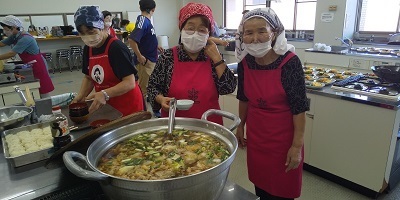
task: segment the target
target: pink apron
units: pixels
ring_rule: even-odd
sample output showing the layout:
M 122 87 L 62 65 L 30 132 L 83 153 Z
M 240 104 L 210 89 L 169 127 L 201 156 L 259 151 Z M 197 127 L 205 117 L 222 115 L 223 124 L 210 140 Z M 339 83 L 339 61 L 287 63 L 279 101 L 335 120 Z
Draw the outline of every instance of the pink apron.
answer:
M 24 53 L 18 54 L 22 61 L 22 62 L 27 63 L 31 61 L 36 60 L 37 62 L 32 65 L 33 74 L 35 79 L 39 79 L 40 84 L 39 93 L 41 94 L 45 94 L 50 92 L 54 90 L 54 86 L 48 73 L 44 59 L 41 53 L 40 52 L 37 54 L 33 55 L 26 52 L 22 52 Z M 21 34 L 20 38 L 23 37 L 32 37 L 31 35 L 27 34 Z M 17 43 L 15 41 L 14 45 Z
M 115 86 L 122 81 L 116 77 L 110 64 L 108 56 L 109 48 L 112 43 L 117 40 L 114 36 L 109 41 L 103 54 L 97 55 L 92 55 L 92 48 L 89 47 L 89 76 L 91 76 L 93 80 L 94 87 L 96 92 Z M 109 104 L 119 111 L 125 116 L 136 112 L 144 110 L 143 97 L 137 82 L 136 83 L 136 87 L 124 94 L 111 98 L 107 103 Z
M 174 97 L 177 99 L 190 99 L 194 101 L 194 105 L 187 111 L 176 111 L 176 116 L 179 117 L 195 118 L 200 119 L 203 113 L 209 109 L 220 109 L 218 100 L 219 96 L 212 74 L 211 62 L 209 58 L 205 61 L 180 62 L 178 59 L 178 54 L 177 47 L 173 47 L 174 63 L 172 78 L 168 94 L 169 97 Z M 223 125 L 223 121 L 221 116 L 210 116 L 207 120 Z M 168 113 L 163 110 L 161 111 L 162 117 L 168 117 Z
M 289 53 L 276 70 L 257 70 L 249 69 L 245 60 L 243 60 L 244 72 L 244 89 L 246 97 L 249 99 L 247 117 L 246 123 L 247 127 L 246 131 L 247 139 L 247 158 L 249 179 L 258 187 L 272 195 L 285 198 L 296 198 L 300 196 L 301 190 L 303 163 L 296 169 L 285 172 L 286 167 L 285 164 L 288 151 L 291 146 L 294 135 L 293 115 L 290 109 L 286 94 L 281 82 L 281 77 L 282 67 L 289 59 L 295 55 L 294 53 Z

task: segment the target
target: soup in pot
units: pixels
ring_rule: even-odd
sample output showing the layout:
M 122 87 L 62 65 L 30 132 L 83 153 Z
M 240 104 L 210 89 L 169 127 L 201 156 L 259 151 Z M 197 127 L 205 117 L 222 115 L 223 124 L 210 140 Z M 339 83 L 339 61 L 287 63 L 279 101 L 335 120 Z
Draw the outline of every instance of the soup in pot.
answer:
M 230 155 L 226 144 L 219 139 L 208 134 L 195 131 L 185 130 L 174 130 L 172 139 L 164 139 L 165 130 L 137 134 L 133 137 L 119 143 L 110 149 L 103 155 L 98 164 L 98 169 L 107 174 L 123 178 L 135 180 L 156 180 L 172 178 L 195 174 L 213 167 L 227 159 Z

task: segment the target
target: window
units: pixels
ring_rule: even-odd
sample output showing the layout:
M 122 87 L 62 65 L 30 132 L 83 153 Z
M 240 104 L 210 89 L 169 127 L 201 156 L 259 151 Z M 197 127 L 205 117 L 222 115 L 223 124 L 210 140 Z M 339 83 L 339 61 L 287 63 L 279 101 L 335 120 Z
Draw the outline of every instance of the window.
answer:
M 251 9 L 266 7 L 266 0 L 225 0 L 225 27 L 228 29 L 237 29 L 239 25 L 242 18 L 242 12 L 245 10 L 253 10 Z
M 361 6 L 361 10 L 359 11 L 358 26 L 358 31 L 363 32 L 400 32 L 399 26 L 400 0 L 393 0 L 387 1 L 377 0 L 360 0 L 359 2 Z
M 247 10 L 251 10 L 256 8 L 260 8 L 269 6 L 275 11 L 282 22 L 286 30 L 314 30 L 316 10 L 316 0 L 282 0 L 278 1 L 272 0 L 225 0 L 225 25 L 227 29 L 237 29 L 242 17 L 242 11 Z
M 270 7 L 274 10 L 280 19 L 284 26 L 286 30 L 314 30 L 315 22 L 316 10 L 316 6 L 317 0 L 282 0 L 279 2 L 271 1 Z

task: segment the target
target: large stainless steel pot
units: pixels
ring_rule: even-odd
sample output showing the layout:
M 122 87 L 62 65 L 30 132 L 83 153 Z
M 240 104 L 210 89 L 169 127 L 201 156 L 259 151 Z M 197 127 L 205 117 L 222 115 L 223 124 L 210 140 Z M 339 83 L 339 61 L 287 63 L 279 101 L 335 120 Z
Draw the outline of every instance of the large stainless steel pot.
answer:
M 226 143 L 229 149 L 231 156 L 223 162 L 216 166 L 198 174 L 182 177 L 160 180 L 133 180 L 125 179 L 109 175 L 102 172 L 96 168 L 98 161 L 105 152 L 113 146 L 122 141 L 134 135 L 150 131 L 161 130 L 166 130 L 168 127 L 168 119 L 164 118 L 148 120 L 125 126 L 107 133 L 99 138 L 91 144 L 87 151 L 87 157 L 79 153 L 70 151 L 64 153 L 63 158 L 65 165 L 71 172 L 80 177 L 86 179 L 99 181 L 104 192 L 109 198 L 114 199 L 156 200 L 160 199 L 169 200 L 178 200 L 182 199 L 199 200 L 213 200 L 218 199 L 224 187 L 229 171 L 230 166 L 234 159 L 238 144 L 236 137 L 231 131 L 237 127 L 240 122 L 238 117 L 228 112 L 216 110 L 209 110 L 203 114 L 202 119 L 180 118 L 175 118 L 175 129 L 183 129 L 199 131 L 215 136 Z M 210 114 L 217 114 L 234 120 L 233 125 L 228 129 L 218 124 L 206 120 Z M 86 170 L 82 168 L 75 163 L 74 158 L 85 161 L 92 171 Z

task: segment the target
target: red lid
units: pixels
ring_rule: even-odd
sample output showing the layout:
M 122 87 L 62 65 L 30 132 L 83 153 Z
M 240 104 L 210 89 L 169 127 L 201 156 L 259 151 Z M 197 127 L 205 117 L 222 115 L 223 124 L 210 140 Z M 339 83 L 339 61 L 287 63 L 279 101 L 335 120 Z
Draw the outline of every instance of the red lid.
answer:
M 52 109 L 52 111 L 61 110 L 61 107 L 59 106 L 53 106 Z

